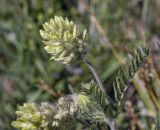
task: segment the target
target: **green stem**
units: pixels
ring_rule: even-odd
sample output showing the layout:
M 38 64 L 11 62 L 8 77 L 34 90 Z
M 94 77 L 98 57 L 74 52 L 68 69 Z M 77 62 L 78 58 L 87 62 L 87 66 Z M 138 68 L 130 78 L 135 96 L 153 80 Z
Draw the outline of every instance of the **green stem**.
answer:
M 156 120 L 156 124 L 157 122 L 156 126 L 156 130 L 160 130 L 160 110 L 158 113 L 157 111 Z
M 91 71 L 94 77 L 102 91 L 105 92 L 105 90 L 99 77 L 92 64 L 86 59 L 85 58 L 84 62 L 88 67 Z

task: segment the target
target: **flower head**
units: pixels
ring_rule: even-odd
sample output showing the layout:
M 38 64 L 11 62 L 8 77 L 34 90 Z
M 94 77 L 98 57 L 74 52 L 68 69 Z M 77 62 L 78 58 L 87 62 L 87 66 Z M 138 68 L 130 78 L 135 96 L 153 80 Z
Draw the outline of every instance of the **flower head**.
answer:
M 46 123 L 43 119 L 43 117 L 40 111 L 38 106 L 34 103 L 26 103 L 22 106 L 19 106 L 18 109 L 18 111 L 16 111 L 17 116 L 18 116 L 16 121 L 14 121 L 12 122 L 12 126 L 15 126 L 13 127 L 18 128 L 22 130 L 36 130 L 40 128 L 44 128 L 42 129 L 47 130 L 47 121 Z
M 12 122 L 11 124 L 12 126 L 21 130 L 54 130 L 52 129 L 61 130 L 65 130 L 65 129 L 70 127 L 74 127 L 75 123 L 72 123 L 76 121 L 75 118 L 76 118 L 75 116 L 78 108 L 77 107 L 77 106 L 72 99 L 72 97 L 68 96 L 66 97 L 61 97 L 56 104 L 52 104 L 45 102 L 40 104 L 42 105 L 38 105 L 34 103 L 24 103 L 24 105 L 23 106 L 19 106 L 17 111 L 16 112 L 17 116 L 17 120 Z
M 51 54 L 51 59 L 53 59 L 56 61 L 58 61 L 66 65 L 74 62 L 81 58 L 85 53 L 86 55 L 86 48 L 87 34 L 85 29 L 82 34 L 79 29 L 77 27 L 73 22 L 68 20 L 67 18 L 63 19 L 62 17 L 55 16 L 55 18 L 50 20 L 49 22 L 46 22 L 43 24 L 44 30 L 40 30 L 40 34 L 44 40 L 45 48 L 46 51 Z
M 52 126 L 56 128 L 57 127 L 61 130 L 66 130 L 67 127 L 68 129 L 74 127 L 75 127 L 76 121 L 76 114 L 78 110 L 78 107 L 76 103 L 75 105 L 75 103 L 72 98 L 74 98 L 70 95 L 69 95 L 65 97 L 62 97 L 58 100 L 57 105 L 57 112 L 54 116 L 54 120 L 52 124 Z

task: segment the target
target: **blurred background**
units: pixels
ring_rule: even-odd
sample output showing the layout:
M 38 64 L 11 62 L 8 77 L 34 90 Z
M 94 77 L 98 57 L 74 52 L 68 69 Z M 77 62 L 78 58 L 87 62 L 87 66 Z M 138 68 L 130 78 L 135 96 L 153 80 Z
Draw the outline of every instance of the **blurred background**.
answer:
M 45 101 L 54 102 L 59 97 L 70 93 L 68 85 L 71 84 L 74 89 L 78 89 L 82 83 L 87 83 L 93 78 L 90 72 L 84 64 L 76 64 L 69 68 L 65 69 L 63 65 L 57 63 L 49 60 L 49 56 L 44 50 L 39 33 L 39 29 L 42 29 L 42 24 L 52 18 L 56 15 L 66 17 L 70 20 L 74 21 L 81 29 L 86 28 L 89 34 L 88 51 L 89 49 L 88 57 L 94 65 L 104 84 L 107 92 L 112 87 L 112 83 L 118 70 L 122 64 L 127 63 L 126 58 L 128 56 L 132 56 L 134 49 L 150 43 L 151 47 L 151 54 L 147 59 L 139 71 L 135 76 L 133 81 L 127 91 L 121 107 L 120 113 L 116 119 L 118 130 L 155 130 L 155 117 L 156 111 L 160 110 L 160 38 L 160 0 L 76 0 L 0 0 L 0 130 L 15 130 L 10 124 L 15 118 L 15 112 L 17 105 L 21 105 L 25 102 L 34 102 L 39 103 Z

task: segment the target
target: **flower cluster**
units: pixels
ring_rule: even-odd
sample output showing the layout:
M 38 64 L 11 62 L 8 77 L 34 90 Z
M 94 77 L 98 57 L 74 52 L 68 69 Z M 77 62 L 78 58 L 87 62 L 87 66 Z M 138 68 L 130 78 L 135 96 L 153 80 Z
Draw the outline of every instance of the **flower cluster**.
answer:
M 12 122 L 12 126 L 15 126 L 13 127 L 18 128 L 22 130 L 40 130 L 38 129 L 48 130 L 48 123 L 45 118 L 42 114 L 39 108 L 39 106 L 34 103 L 26 103 L 22 106 L 19 106 L 18 109 L 18 111 L 16 111 L 17 117 L 18 115 L 17 120 Z
M 53 127 L 59 127 L 60 130 L 66 130 L 67 127 L 68 129 L 74 127 L 74 126 L 76 123 L 76 115 L 78 110 L 78 106 L 77 105 L 73 100 L 73 99 L 72 95 L 69 95 L 65 97 L 61 97 L 58 101 L 57 106 L 57 112 L 54 116 L 54 120 L 52 124 Z
M 75 62 L 82 58 L 86 53 L 86 47 L 87 35 L 86 30 L 81 33 L 79 29 L 77 27 L 73 22 L 74 21 L 70 21 L 66 18 L 64 19 L 61 17 L 54 16 L 56 17 L 48 22 L 46 22 L 43 24 L 44 30 L 40 30 L 40 34 L 44 40 L 45 48 L 46 51 L 51 54 L 51 59 L 53 59 L 56 61 L 58 61 L 66 65 L 71 64 L 74 62 Z
M 76 115 L 78 108 L 76 104 L 75 104 L 70 96 L 66 96 L 65 98 L 63 97 L 60 98 L 56 104 L 50 104 L 45 102 L 40 105 L 38 105 L 34 103 L 26 103 L 22 106 L 19 106 L 17 111 L 16 112 L 17 116 L 17 120 L 12 122 L 12 126 L 19 129 L 24 130 L 52 130 L 53 128 L 57 130 L 65 130 L 66 126 L 68 128 L 73 126 L 76 124 L 72 122 L 74 122 L 76 117 L 75 115 Z

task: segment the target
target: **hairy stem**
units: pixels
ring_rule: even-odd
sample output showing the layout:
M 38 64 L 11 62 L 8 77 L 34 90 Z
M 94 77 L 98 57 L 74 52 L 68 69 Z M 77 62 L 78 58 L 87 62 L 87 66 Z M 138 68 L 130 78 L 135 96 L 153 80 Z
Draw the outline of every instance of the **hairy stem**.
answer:
M 91 63 L 86 59 L 84 59 L 84 62 L 88 67 L 91 71 L 94 77 L 102 91 L 105 92 L 105 90 L 99 77 L 96 71 Z
M 156 125 L 156 130 L 159 130 L 160 128 L 160 110 L 159 112 L 157 112 L 156 119 L 157 127 Z

